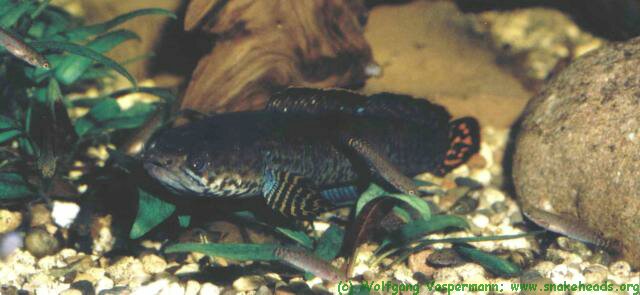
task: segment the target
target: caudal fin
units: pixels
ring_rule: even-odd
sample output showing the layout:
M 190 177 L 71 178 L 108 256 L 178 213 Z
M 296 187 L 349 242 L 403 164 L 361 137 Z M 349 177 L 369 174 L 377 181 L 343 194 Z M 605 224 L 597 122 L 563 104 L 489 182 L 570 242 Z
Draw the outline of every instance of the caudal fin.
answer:
M 467 161 L 473 155 L 479 151 L 480 143 L 480 129 L 479 124 L 475 118 L 469 117 L 465 117 L 455 120 L 450 123 L 450 132 L 449 139 L 450 145 L 443 162 L 438 170 L 438 174 L 444 175 Z

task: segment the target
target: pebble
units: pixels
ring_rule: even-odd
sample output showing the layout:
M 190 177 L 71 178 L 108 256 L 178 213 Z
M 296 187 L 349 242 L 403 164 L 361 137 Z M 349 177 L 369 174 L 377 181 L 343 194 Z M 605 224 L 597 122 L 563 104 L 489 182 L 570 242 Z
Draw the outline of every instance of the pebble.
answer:
M 459 177 L 454 179 L 455 184 L 459 187 L 465 187 L 470 189 L 473 190 L 481 189 L 483 186 L 483 184 L 471 178 L 465 177 Z
M 455 284 L 461 282 L 461 279 L 457 271 L 452 268 L 441 268 L 443 269 L 439 269 L 435 272 L 433 277 L 436 283 L 445 283 L 450 284 L 448 283 Z
M 492 187 L 488 187 L 483 190 L 482 191 L 480 199 L 485 202 L 487 207 L 491 207 L 494 203 L 500 202 L 504 202 L 506 198 L 503 192 L 499 190 Z
M 451 213 L 455 214 L 464 215 L 468 214 L 474 211 L 478 206 L 478 200 L 470 196 L 466 195 L 457 199 L 453 206 L 450 208 Z
M 546 257 L 547 259 L 559 264 L 560 263 L 565 263 L 569 264 L 574 263 L 579 263 L 583 262 L 582 258 L 578 254 L 558 249 L 550 248 L 551 249 L 547 249 Z
M 22 222 L 22 214 L 19 212 L 14 212 L 4 209 L 0 209 L 0 234 L 4 234 L 7 233 L 12 232 L 18 228 Z
M 144 271 L 150 274 L 155 274 L 163 272 L 166 268 L 167 266 L 167 262 L 161 257 L 155 254 L 143 254 L 140 259 L 143 265 Z
M 91 234 L 93 241 L 93 253 L 99 255 L 107 252 L 112 250 L 115 243 L 115 239 L 111 229 L 112 219 L 112 215 L 105 215 L 107 216 L 96 217 L 92 219 L 91 230 Z
M 407 260 L 409 268 L 415 273 L 421 273 L 427 276 L 431 276 L 435 270 L 434 268 L 427 264 L 428 258 L 434 250 L 428 249 L 413 254 L 409 256 L 408 260 Z M 371 277 L 373 278 L 373 274 L 370 272 L 365 272 L 365 274 L 371 273 Z M 368 281 L 369 279 L 364 278 Z
M 610 265 L 609 269 L 612 274 L 619 277 L 624 278 L 630 277 L 629 276 L 631 271 L 631 267 L 629 263 L 625 261 L 617 261 Z
M 603 282 L 607 279 L 608 273 L 607 269 L 604 265 L 595 264 L 587 267 L 582 272 L 585 277 L 586 283 L 591 284 L 598 284 Z
M 438 267 L 453 267 L 462 265 L 466 262 L 463 258 L 458 255 L 456 251 L 450 248 L 435 250 L 426 258 L 426 262 L 430 265 Z
M 464 281 L 480 276 L 481 277 L 485 277 L 486 273 L 483 267 L 475 263 L 467 263 L 465 264 L 455 268 L 455 270 L 462 279 Z
M 198 294 L 201 295 L 219 295 L 221 292 L 221 288 L 211 283 L 203 283 Z
M 554 284 L 561 284 L 565 282 L 569 284 L 577 284 L 581 282 L 583 283 L 587 280 L 585 278 L 579 270 L 573 267 L 570 267 L 565 264 L 561 264 L 554 267 L 551 271 L 549 275 L 550 279 L 552 280 Z
M 45 230 L 40 228 L 33 228 L 26 236 L 24 241 L 26 250 L 28 251 L 36 257 L 41 257 L 55 253 L 59 249 L 60 245 L 58 239 Z
M 395 279 L 403 283 L 416 284 L 417 282 L 413 277 L 413 272 L 404 264 L 399 264 L 394 267 L 394 272 L 393 274 Z
M 519 281 L 523 284 L 535 284 L 539 286 L 543 286 L 546 284 L 552 284 L 551 279 L 542 276 L 539 272 L 535 271 L 525 271 L 521 276 Z M 520 294 L 527 295 L 536 295 L 551 294 L 547 291 L 540 290 L 536 292 L 523 292 Z
M 82 291 L 75 289 L 71 288 L 73 289 L 68 289 L 61 292 L 59 295 L 83 295 Z
M 47 207 L 43 204 L 35 204 L 29 208 L 30 210 L 31 221 L 30 222 L 30 226 L 33 227 L 44 226 L 42 225 L 50 224 L 52 221 L 51 213 Z
M 265 285 L 263 285 L 259 287 L 256 292 L 255 295 L 271 295 L 273 294 L 271 290 Z
M 0 260 L 5 258 L 13 253 L 17 250 L 23 247 L 24 241 L 22 234 L 17 232 L 10 232 L 0 236 Z
M 296 292 L 289 287 L 287 286 L 280 286 L 275 289 L 275 295 L 293 295 L 297 294 Z
M 201 288 L 201 286 L 199 282 L 192 280 L 188 280 L 185 287 L 185 295 L 197 295 Z
M 96 292 L 99 294 L 100 293 L 104 290 L 106 290 L 110 289 L 114 287 L 114 283 L 112 279 L 105 277 L 103 277 L 99 279 L 95 285 Z
M 266 283 L 265 279 L 263 277 L 255 275 L 251 275 L 253 276 L 247 276 L 241 277 L 235 280 L 232 285 L 233 285 L 234 289 L 238 290 L 239 291 L 251 291 L 255 290 Z
M 14 286 L 2 284 L 1 286 L 0 284 L 0 294 L 5 295 L 18 295 L 19 293 L 18 288 L 17 288 Z
M 170 281 L 166 279 L 161 279 L 144 285 L 138 288 L 131 293 L 134 295 L 155 294 L 159 294 L 162 290 L 166 289 L 169 285 Z
M 112 278 L 117 285 L 128 285 L 132 287 L 139 287 L 150 278 L 150 275 L 145 272 L 143 265 L 138 259 L 128 256 L 121 258 L 114 263 L 110 266 L 106 268 L 106 275 Z
M 466 164 L 472 169 L 481 169 L 487 167 L 487 160 L 483 157 L 481 153 L 479 153 L 474 155 L 468 160 Z
M 564 237 L 558 237 L 557 239 L 557 243 L 559 247 L 561 249 L 575 253 L 581 256 L 582 257 L 588 257 L 592 255 L 592 253 L 587 246 L 583 243 L 579 241 L 570 238 Z
M 93 295 L 95 294 L 95 290 L 92 283 L 89 281 L 76 281 L 71 284 L 71 288 L 78 290 L 84 295 Z
M 489 218 L 485 215 L 481 214 L 476 214 L 471 220 L 474 225 L 479 228 L 482 229 L 486 227 L 490 224 Z
M 52 220 L 53 218 L 54 223 L 63 228 L 68 228 L 73 222 L 77 216 L 80 210 L 80 206 L 73 202 L 53 201 L 53 208 L 51 214 Z
M 159 294 L 160 295 L 183 295 L 185 294 L 185 290 L 181 285 L 179 282 L 173 282 L 169 284 L 168 288 L 164 288 Z
M 492 176 L 491 172 L 487 169 L 482 169 L 480 170 L 472 170 L 469 176 L 472 179 L 476 181 L 484 186 L 487 186 L 491 184 Z
M 200 271 L 200 265 L 196 263 L 191 263 L 183 265 L 174 272 L 175 275 L 187 275 L 196 273 Z
M 555 264 L 549 261 L 542 261 L 533 266 L 531 270 L 537 271 L 539 273 L 543 276 L 545 277 L 549 277 L 551 272 L 555 266 Z

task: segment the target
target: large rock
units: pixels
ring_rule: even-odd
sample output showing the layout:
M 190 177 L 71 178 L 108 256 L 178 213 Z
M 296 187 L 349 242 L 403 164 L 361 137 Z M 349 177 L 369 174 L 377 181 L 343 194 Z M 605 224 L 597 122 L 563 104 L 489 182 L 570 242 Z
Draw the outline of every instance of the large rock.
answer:
M 620 240 L 624 243 L 624 257 L 640 268 L 640 37 L 627 42 L 605 47 L 590 53 L 579 59 L 547 84 L 544 90 L 530 101 L 525 110 L 517 138 L 513 166 L 514 182 L 517 194 L 522 201 L 541 208 L 552 209 L 559 213 L 574 215 L 584 223 L 602 232 L 608 237 Z

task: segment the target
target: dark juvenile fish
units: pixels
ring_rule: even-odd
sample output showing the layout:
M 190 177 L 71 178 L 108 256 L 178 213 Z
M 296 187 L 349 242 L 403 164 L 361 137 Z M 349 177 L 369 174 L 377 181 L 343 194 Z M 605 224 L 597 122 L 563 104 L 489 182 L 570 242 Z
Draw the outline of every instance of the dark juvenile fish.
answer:
M 0 28 L 0 45 L 6 48 L 8 52 L 9 52 L 16 57 L 34 66 L 45 68 L 51 68 L 49 63 L 44 56 L 43 56 L 32 47 L 26 43 L 19 37 L 13 33 L 2 28 Z
M 572 218 L 552 213 L 530 206 L 525 205 L 522 210 L 524 215 L 534 223 L 539 226 L 550 231 L 587 243 L 593 244 L 600 247 L 614 251 L 620 251 L 621 245 L 616 241 L 604 238 L 600 233 L 586 226 L 584 223 Z
M 274 255 L 279 258 L 284 262 L 301 270 L 309 272 L 326 281 L 335 282 L 345 279 L 343 275 L 332 265 L 327 261 L 323 260 L 307 250 L 301 248 L 287 247 L 286 246 L 275 248 Z
M 379 94 L 367 97 L 350 91 L 290 88 L 273 96 L 266 108 L 262 111 L 230 113 L 217 115 L 176 128 L 162 131 L 154 136 L 142 156 L 144 166 L 151 176 L 179 194 L 207 197 L 240 197 L 263 196 L 270 207 L 286 216 L 306 218 L 333 207 L 330 200 L 343 200 L 345 193 L 357 198 L 357 191 L 372 180 L 409 194 L 417 194 L 414 183 L 406 175 L 412 176 L 422 172 L 444 174 L 461 164 L 479 150 L 479 126 L 474 118 L 466 118 L 450 121 L 450 115 L 443 107 L 403 95 Z

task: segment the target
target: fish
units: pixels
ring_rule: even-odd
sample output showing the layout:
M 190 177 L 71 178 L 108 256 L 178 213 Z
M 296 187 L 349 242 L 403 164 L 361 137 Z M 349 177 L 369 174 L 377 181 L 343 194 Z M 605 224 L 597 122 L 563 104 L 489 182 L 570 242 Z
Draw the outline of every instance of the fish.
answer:
M 535 224 L 549 231 L 566 236 L 579 241 L 595 245 L 602 248 L 617 252 L 621 250 L 622 245 L 618 241 L 606 238 L 599 232 L 589 227 L 580 221 L 570 217 L 553 213 L 540 209 L 534 207 L 530 205 L 525 205 L 522 210 L 524 215 Z
M 284 262 L 298 269 L 309 272 L 326 281 L 335 282 L 345 280 L 344 275 L 329 262 L 318 257 L 314 254 L 300 247 L 281 246 L 274 249 L 274 255 Z
M 9 53 L 33 66 L 40 67 L 47 69 L 51 68 L 50 64 L 46 58 L 32 47 L 24 41 L 17 35 L 11 32 L 0 27 L 0 45 L 6 48 Z
M 425 172 L 443 175 L 465 162 L 479 150 L 480 135 L 478 122 L 470 116 L 453 120 L 445 108 L 425 100 L 397 94 L 383 93 L 367 96 L 346 90 L 291 87 L 273 95 L 263 110 L 218 114 L 174 128 L 162 130 L 152 136 L 141 156 L 144 168 L 150 176 L 178 195 L 214 198 L 241 198 L 261 196 L 274 211 L 284 216 L 308 219 L 335 207 L 331 200 L 345 200 L 340 194 L 349 194 L 354 199 L 371 181 L 409 195 L 418 195 L 417 187 L 410 177 Z

